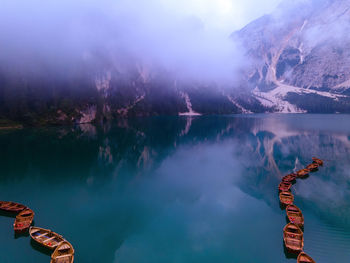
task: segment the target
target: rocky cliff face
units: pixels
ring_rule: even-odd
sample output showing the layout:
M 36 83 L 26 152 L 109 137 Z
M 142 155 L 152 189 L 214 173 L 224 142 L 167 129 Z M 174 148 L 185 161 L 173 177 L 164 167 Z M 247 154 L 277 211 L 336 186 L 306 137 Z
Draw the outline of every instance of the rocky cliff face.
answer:
M 57 79 L 55 75 L 42 71 L 34 77 L 17 73 L 7 74 L 0 70 L 0 119 L 14 120 L 21 123 L 38 125 L 43 124 L 51 124 L 86 123 L 99 122 L 109 119 L 136 116 L 165 115 L 184 115 L 225 114 L 251 112 L 263 112 L 269 109 L 264 107 L 249 93 L 242 95 L 232 94 L 223 87 L 179 80 L 163 70 L 150 70 L 139 66 L 131 67 L 127 72 L 114 67 L 92 69 L 88 66 L 82 66 L 79 72 Z
M 130 59 L 126 65 L 111 61 L 105 56 L 97 55 L 89 61 L 81 61 L 80 65 L 72 66 L 58 74 L 41 65 L 30 73 L 22 74 L 20 65 L 12 69 L 0 68 L 0 121 L 13 120 L 21 123 L 36 124 L 53 124 L 99 122 L 107 119 L 146 115 L 194 115 L 269 112 L 300 113 L 304 112 L 317 113 L 350 113 L 350 44 L 349 29 L 350 0 L 315 0 L 297 1 L 285 0 L 273 14 L 263 16 L 232 35 L 232 39 L 244 47 L 247 62 L 239 80 L 228 87 L 213 83 L 188 82 L 165 71 Z
M 252 61 L 250 69 L 245 73 L 245 80 L 255 97 L 264 105 L 270 107 L 279 112 L 350 112 L 350 100 L 348 96 L 350 84 L 350 59 L 349 38 L 347 34 L 350 23 L 348 19 L 350 14 L 350 1 L 341 0 L 331 1 L 284 1 L 274 14 L 267 15 L 253 22 L 238 32 L 235 32 L 232 36 L 235 40 L 241 42 L 247 49 L 247 56 Z

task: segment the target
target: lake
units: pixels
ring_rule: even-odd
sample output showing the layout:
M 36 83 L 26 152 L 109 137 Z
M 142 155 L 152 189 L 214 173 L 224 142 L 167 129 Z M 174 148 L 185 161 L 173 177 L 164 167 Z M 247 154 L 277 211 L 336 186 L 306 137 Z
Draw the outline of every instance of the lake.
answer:
M 68 127 L 31 128 L 9 131 L 0 131 L 0 200 L 10 200 L 24 203 L 35 211 L 35 225 L 55 231 L 72 243 L 76 251 L 75 263 L 154 263 L 158 262 L 183 263 L 209 262 L 236 263 L 297 262 L 284 251 L 282 230 L 286 222 L 285 211 L 280 208 L 277 190 L 278 183 L 283 176 L 310 163 L 313 155 L 325 160 L 325 166 L 305 180 L 298 180 L 292 189 L 295 196 L 295 203 L 303 212 L 305 220 L 305 251 L 319 263 L 346 262 L 350 261 L 350 115 L 297 115 L 263 114 L 257 115 L 213 116 L 203 117 L 156 117 L 119 120 L 102 126 L 84 125 Z M 50 252 L 37 245 L 27 236 L 15 236 L 12 227 L 14 218 L 2 213 L 0 217 L 0 263 L 24 262 L 39 263 L 50 262 Z

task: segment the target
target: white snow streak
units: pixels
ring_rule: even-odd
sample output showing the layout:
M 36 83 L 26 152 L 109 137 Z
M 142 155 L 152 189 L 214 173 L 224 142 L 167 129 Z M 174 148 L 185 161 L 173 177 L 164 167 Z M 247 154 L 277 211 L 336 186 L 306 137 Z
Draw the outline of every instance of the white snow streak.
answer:
M 180 113 L 178 114 L 181 116 L 200 116 L 201 114 L 194 111 L 193 111 L 191 102 L 188 94 L 183 92 L 180 92 L 181 96 L 185 99 L 187 110 L 188 108 L 188 112 Z
M 227 95 L 228 100 L 234 105 L 242 111 L 242 113 L 246 114 L 250 114 L 252 113 L 251 111 L 246 109 L 234 100 L 231 96 Z

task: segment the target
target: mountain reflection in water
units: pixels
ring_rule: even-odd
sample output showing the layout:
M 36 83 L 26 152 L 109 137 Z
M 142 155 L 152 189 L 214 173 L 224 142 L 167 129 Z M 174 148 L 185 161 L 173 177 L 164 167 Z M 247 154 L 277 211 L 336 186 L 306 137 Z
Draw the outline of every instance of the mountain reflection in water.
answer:
M 72 127 L 29 128 L 13 131 L 0 131 L 0 199 L 23 202 L 36 211 L 35 225 L 50 228 L 66 237 L 76 248 L 76 262 L 287 262 L 283 252 L 282 229 L 285 223 L 284 212 L 280 210 L 277 192 L 277 186 L 282 176 L 311 162 L 311 157 L 316 156 L 325 160 L 325 166 L 306 180 L 299 181 L 292 189 L 296 197 L 295 203 L 302 209 L 305 219 L 305 249 L 319 263 L 337 260 L 343 262 L 350 257 L 350 173 L 350 115 L 237 115 L 233 116 L 189 117 L 162 117 L 125 119 L 99 126 L 88 124 Z M 22 238 L 13 240 L 11 223 L 0 241 L 8 253 L 4 262 L 20 262 L 24 258 L 30 262 L 47 262 L 50 258 L 30 248 L 28 239 Z M 1 217 L 0 226 L 3 230 L 12 219 Z M 23 254 L 15 253 L 18 248 L 23 250 Z

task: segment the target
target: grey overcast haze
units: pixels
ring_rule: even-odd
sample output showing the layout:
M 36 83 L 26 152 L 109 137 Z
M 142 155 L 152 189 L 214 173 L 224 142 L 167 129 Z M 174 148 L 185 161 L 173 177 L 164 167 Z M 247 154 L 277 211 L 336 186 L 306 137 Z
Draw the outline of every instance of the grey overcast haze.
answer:
M 263 1 L 249 0 L 149 0 L 145 1 L 135 0 L 53 0 L 49 1 L 33 0 L 1 0 L 0 17 L 0 43 L 3 51 L 0 55 L 3 65 L 20 64 L 21 68 L 27 68 L 31 69 L 38 64 L 56 68 L 62 68 L 73 65 L 77 61 L 90 58 L 93 52 L 107 56 L 117 63 L 132 58 L 147 65 L 160 66 L 174 72 L 179 72 L 184 76 L 199 76 L 211 79 L 223 79 L 231 77 L 235 66 L 242 62 L 242 53 L 229 38 L 231 33 L 241 28 L 251 21 L 275 9 L 281 0 L 267 0 Z

